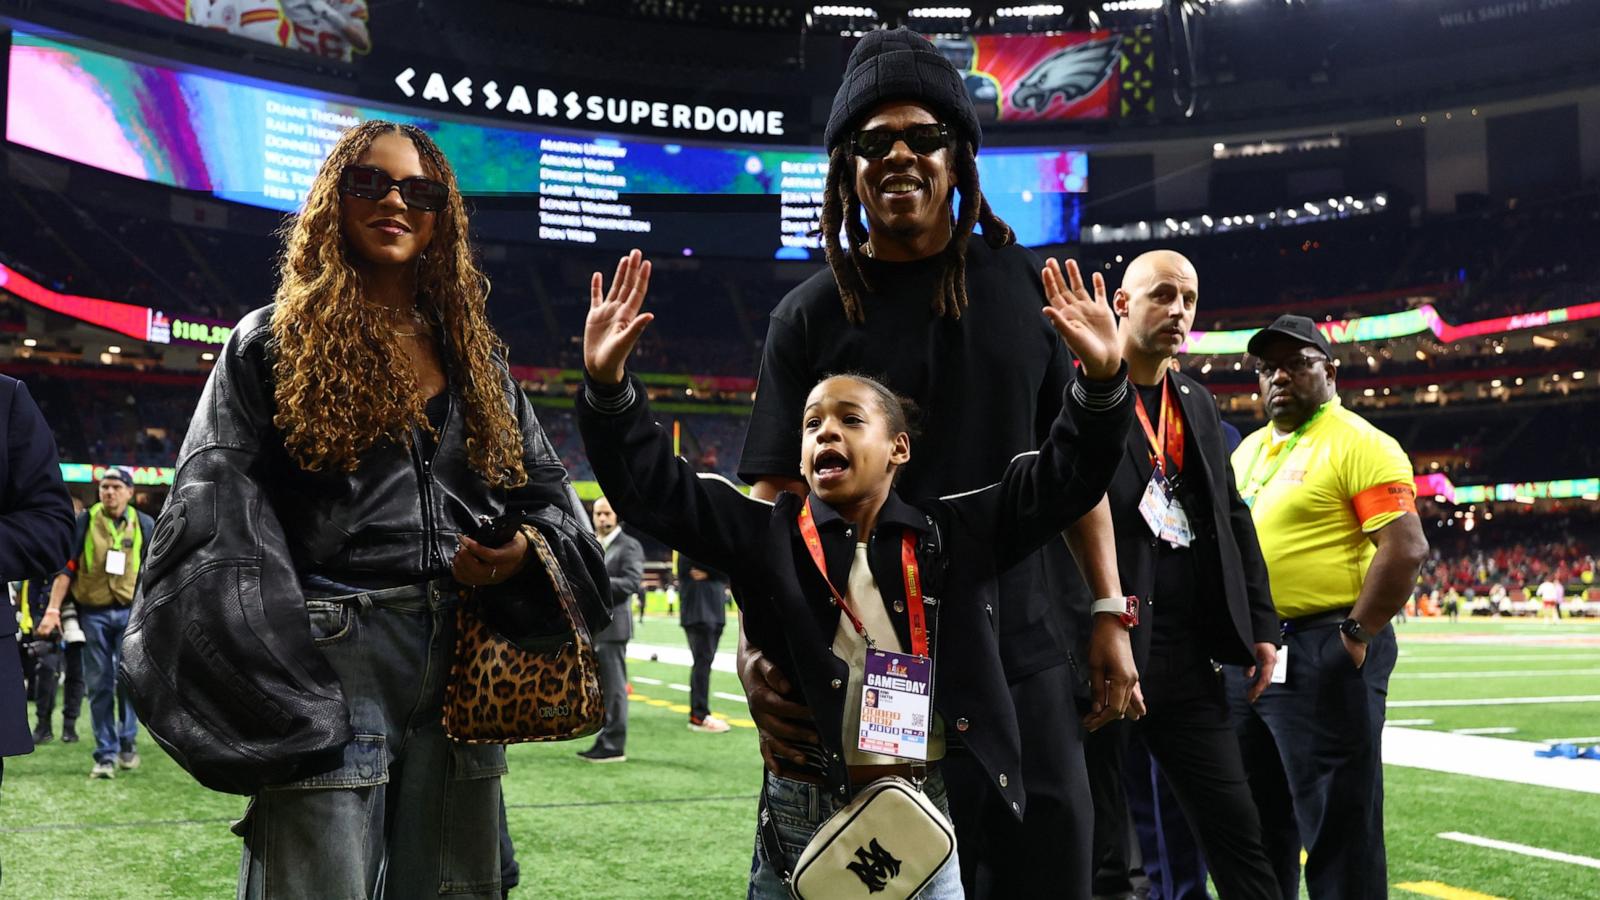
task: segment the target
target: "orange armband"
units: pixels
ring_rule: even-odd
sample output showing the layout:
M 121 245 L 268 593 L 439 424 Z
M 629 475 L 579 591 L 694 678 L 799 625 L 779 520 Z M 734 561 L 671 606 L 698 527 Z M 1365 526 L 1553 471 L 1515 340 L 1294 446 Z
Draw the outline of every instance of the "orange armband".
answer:
M 1355 512 L 1359 520 L 1364 524 L 1376 516 L 1387 513 L 1398 512 L 1417 513 L 1415 484 L 1411 482 L 1396 482 L 1377 485 L 1363 491 L 1355 496 L 1352 501 Z

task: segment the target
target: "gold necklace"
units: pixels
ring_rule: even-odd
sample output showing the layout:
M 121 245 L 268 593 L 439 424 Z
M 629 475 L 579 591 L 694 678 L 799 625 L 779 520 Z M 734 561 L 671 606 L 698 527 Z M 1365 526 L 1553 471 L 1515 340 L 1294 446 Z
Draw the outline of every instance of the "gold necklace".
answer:
M 420 310 L 414 308 L 410 313 L 409 317 L 416 326 L 416 330 L 408 331 L 402 330 L 391 326 L 390 331 L 394 334 L 401 336 L 412 337 L 418 336 L 429 330 L 428 324 Z

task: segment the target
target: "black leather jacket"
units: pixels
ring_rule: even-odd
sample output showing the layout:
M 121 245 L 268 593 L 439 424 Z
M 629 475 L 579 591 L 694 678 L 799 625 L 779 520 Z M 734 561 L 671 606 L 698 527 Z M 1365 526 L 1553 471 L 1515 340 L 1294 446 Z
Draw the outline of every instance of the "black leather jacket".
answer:
M 507 508 L 561 510 L 569 528 L 587 528 L 587 518 L 558 458 L 508 369 L 501 371 L 521 429 L 528 484 L 512 490 L 493 489 L 467 465 L 461 404 L 452 402 L 435 451 L 425 457 L 411 446 L 388 443 L 368 451 L 355 472 L 306 472 L 288 458 L 272 420 L 275 407 L 269 340 L 272 308 L 267 306 L 244 317 L 219 355 L 181 450 L 174 484 L 155 530 L 124 643 L 123 676 L 152 735 L 201 782 L 219 790 L 250 793 L 260 786 L 308 776 L 338 764 L 338 752 L 352 737 L 338 678 L 312 644 L 301 586 L 311 574 L 363 586 L 419 582 L 449 575 L 458 533 Z M 515 579 L 492 589 L 510 599 L 520 594 Z M 585 612 L 592 630 L 604 626 L 609 616 Z

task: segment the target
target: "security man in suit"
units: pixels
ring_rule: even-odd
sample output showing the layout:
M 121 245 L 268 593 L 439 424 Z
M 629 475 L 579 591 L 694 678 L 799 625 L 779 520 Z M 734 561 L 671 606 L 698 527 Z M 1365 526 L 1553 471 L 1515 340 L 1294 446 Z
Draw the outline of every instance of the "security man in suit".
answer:
M 594 635 L 594 639 L 605 709 L 603 725 L 592 747 L 576 755 L 594 763 L 624 762 L 627 725 L 627 677 L 625 660 L 626 644 L 632 638 L 631 598 L 641 590 L 645 557 L 642 546 L 637 539 L 623 532 L 617 516 L 608 500 L 603 497 L 595 501 L 592 514 L 596 535 L 604 549 L 606 569 L 609 577 L 613 611 L 611 624 Z
M 1262 845 L 1261 827 L 1230 720 L 1225 691 L 1213 661 L 1252 666 L 1252 699 L 1268 686 L 1280 637 L 1266 570 L 1249 510 L 1238 495 L 1215 400 L 1198 382 L 1174 370 L 1172 362 L 1187 339 L 1197 309 L 1199 282 L 1193 263 L 1176 252 L 1157 249 L 1133 259 L 1114 298 L 1130 380 L 1138 390 L 1137 426 L 1129 431 L 1125 456 L 1109 490 L 1124 590 L 1141 601 L 1132 641 L 1147 705 L 1146 718 L 1126 724 L 1142 740 L 1168 780 L 1198 840 L 1223 900 L 1276 897 L 1276 882 Z

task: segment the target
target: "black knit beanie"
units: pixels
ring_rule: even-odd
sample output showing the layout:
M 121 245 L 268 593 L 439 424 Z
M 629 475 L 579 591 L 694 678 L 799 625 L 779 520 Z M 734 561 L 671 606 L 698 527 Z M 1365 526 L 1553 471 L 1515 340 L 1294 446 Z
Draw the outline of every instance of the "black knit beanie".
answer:
M 891 100 L 911 100 L 926 104 L 976 150 L 981 142 L 982 133 L 974 106 L 967 92 L 962 74 L 927 38 L 905 27 L 889 30 L 875 30 L 867 33 L 858 43 L 849 57 L 842 83 L 834 99 L 825 132 L 825 148 L 830 152 L 842 142 L 861 116 L 880 103 Z

